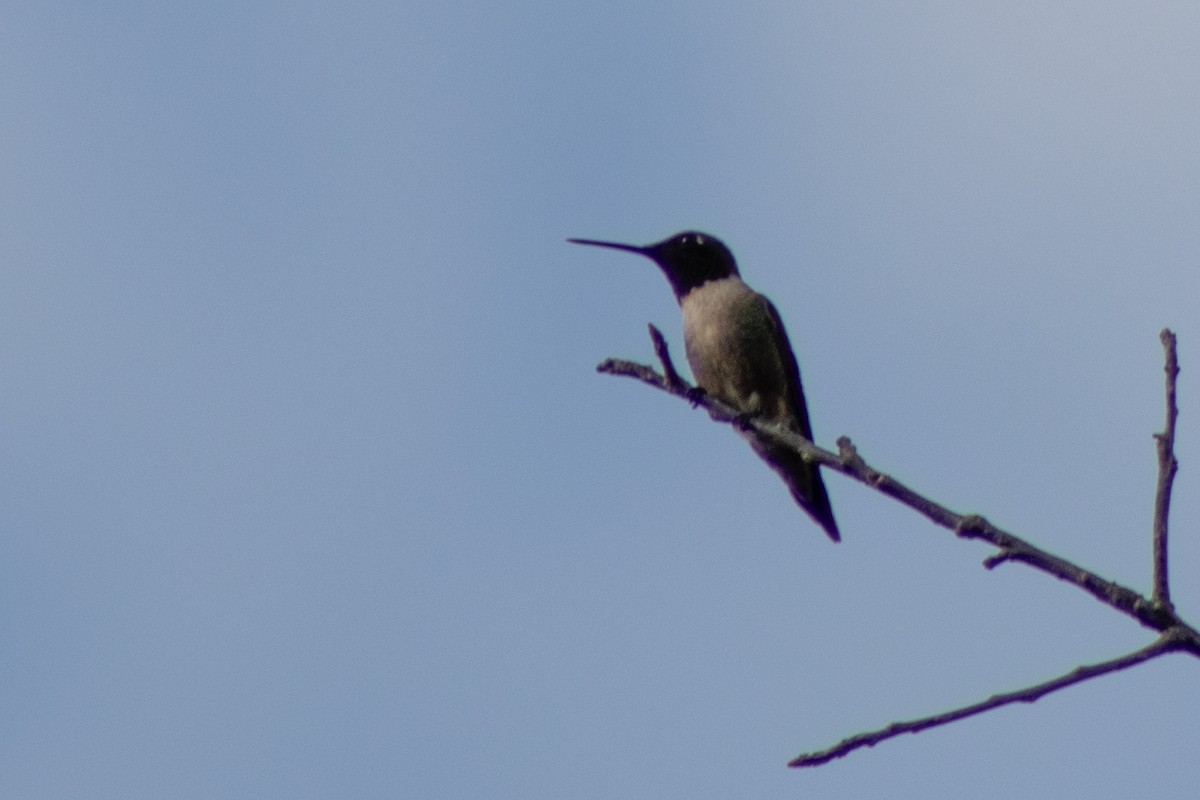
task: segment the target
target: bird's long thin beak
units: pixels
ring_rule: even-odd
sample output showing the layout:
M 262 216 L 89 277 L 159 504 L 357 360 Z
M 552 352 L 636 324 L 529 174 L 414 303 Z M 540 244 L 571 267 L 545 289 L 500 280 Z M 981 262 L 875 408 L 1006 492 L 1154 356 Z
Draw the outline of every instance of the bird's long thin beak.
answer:
M 603 247 L 631 252 L 643 255 L 648 255 L 647 248 L 621 243 L 586 239 L 572 238 L 568 238 L 567 242 L 585 245 Z

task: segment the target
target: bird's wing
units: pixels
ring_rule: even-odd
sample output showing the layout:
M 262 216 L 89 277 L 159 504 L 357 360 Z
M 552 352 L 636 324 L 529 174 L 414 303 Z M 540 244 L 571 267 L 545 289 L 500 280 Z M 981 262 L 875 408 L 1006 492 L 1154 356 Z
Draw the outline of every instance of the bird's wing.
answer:
M 798 425 L 800 434 L 812 441 L 812 431 L 798 365 L 781 317 L 771 301 L 763 297 L 771 321 L 778 339 L 784 346 L 777 348 L 779 353 L 787 383 L 788 401 Z

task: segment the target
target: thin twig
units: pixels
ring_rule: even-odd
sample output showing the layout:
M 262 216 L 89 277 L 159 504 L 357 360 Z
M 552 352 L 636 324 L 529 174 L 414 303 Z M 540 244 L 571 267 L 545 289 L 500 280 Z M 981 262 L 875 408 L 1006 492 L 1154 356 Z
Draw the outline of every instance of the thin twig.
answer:
M 857 734 L 844 740 L 825 750 L 800 755 L 789 762 L 789 767 L 808 767 L 821 765 L 863 747 L 869 747 L 902 734 L 912 733 L 947 724 L 1015 702 L 1031 703 L 1049 694 L 1080 682 L 1128 668 L 1145 661 L 1178 649 L 1180 645 L 1169 636 L 1163 636 L 1145 647 L 1109 661 L 1079 667 L 1052 680 L 1016 691 L 995 695 L 983 701 L 944 713 L 905 722 L 895 722 L 879 730 Z
M 1174 455 L 1175 428 L 1178 411 L 1176 400 L 1176 385 L 1179 371 L 1175 333 L 1165 328 L 1159 335 L 1165 351 L 1166 395 L 1166 419 L 1164 431 L 1160 434 L 1155 434 L 1159 468 L 1154 510 L 1153 533 L 1153 599 L 1167 607 L 1171 607 L 1168 566 L 1168 519 L 1173 481 L 1179 466 Z
M 621 359 L 607 359 L 596 366 L 597 372 L 634 378 L 644 383 L 664 390 L 674 394 L 678 393 L 669 383 L 665 377 L 657 373 L 652 367 Z

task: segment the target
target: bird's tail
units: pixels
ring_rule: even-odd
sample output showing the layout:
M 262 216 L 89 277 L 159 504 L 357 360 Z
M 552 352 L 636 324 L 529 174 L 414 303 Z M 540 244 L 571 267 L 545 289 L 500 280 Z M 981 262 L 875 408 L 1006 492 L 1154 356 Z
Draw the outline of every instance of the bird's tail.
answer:
M 822 528 L 833 541 L 840 541 L 840 534 L 824 484 L 816 464 L 806 463 L 800 455 L 794 451 L 756 438 L 751 438 L 750 443 L 754 449 L 786 483 L 794 499 Z

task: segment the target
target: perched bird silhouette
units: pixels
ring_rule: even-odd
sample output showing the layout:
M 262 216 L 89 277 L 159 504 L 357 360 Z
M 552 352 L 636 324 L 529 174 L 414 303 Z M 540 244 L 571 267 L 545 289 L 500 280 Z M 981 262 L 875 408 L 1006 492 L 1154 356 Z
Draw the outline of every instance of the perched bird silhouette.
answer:
M 572 243 L 610 248 L 640 254 L 653 260 L 665 274 L 681 307 L 686 355 L 696 381 L 703 390 L 744 413 L 763 417 L 812 440 L 812 431 L 796 359 L 777 309 L 766 297 L 753 291 L 742 281 L 732 253 L 719 239 L 704 233 L 688 230 L 646 247 L 587 239 L 568 239 Z M 817 464 L 806 463 L 798 453 L 746 430 L 742 435 L 788 486 L 794 499 L 824 530 L 833 541 L 840 541 L 840 535 Z

